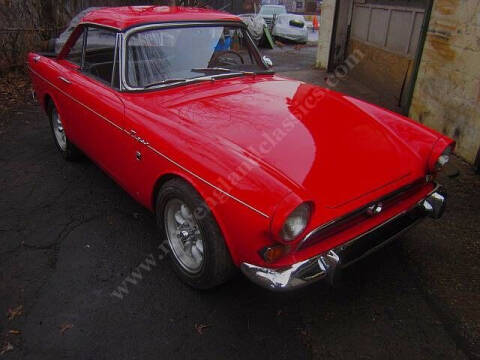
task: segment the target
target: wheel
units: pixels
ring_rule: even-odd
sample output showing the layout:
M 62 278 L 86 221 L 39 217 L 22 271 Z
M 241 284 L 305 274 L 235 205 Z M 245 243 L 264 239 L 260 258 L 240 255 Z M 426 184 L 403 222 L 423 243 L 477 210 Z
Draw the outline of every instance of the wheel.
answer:
M 208 289 L 219 285 L 227 281 L 235 272 L 235 268 L 219 227 L 204 201 L 191 185 L 181 179 L 172 179 L 164 184 L 159 191 L 156 202 L 156 210 L 157 224 L 163 237 L 167 239 L 170 249 L 169 255 L 175 271 L 182 281 L 197 289 Z
M 81 152 L 75 145 L 71 143 L 66 135 L 65 131 L 63 126 L 62 119 L 57 109 L 51 101 L 48 105 L 48 112 L 50 124 L 54 140 L 57 148 L 65 159 L 70 161 L 79 159 L 81 156 Z

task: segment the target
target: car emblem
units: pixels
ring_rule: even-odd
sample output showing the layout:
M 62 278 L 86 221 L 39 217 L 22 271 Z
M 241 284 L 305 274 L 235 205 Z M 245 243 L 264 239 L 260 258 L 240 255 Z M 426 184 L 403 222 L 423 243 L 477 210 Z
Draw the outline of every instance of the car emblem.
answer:
M 366 209 L 367 216 L 368 215 L 372 217 L 377 215 L 381 213 L 383 209 L 383 204 L 381 203 L 374 203 Z

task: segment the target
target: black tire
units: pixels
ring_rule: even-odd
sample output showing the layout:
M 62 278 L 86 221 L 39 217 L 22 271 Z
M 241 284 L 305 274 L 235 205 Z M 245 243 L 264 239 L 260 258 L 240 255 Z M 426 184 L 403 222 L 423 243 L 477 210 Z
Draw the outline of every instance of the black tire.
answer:
M 54 110 L 58 112 L 58 111 L 52 101 L 49 101 L 47 108 L 47 112 L 54 142 L 58 150 L 66 161 L 74 161 L 79 160 L 82 156 L 81 152 L 68 138 L 65 133 L 66 144 L 65 149 L 62 149 L 55 135 L 54 127 L 53 122 L 53 116 Z
M 170 245 L 169 257 L 176 273 L 181 280 L 190 286 L 196 289 L 207 289 L 215 287 L 224 283 L 230 279 L 236 272 L 236 268 L 234 265 L 220 229 L 212 214 L 208 209 L 207 205 L 201 197 L 191 185 L 182 179 L 176 178 L 165 183 L 160 189 L 156 199 L 156 216 L 157 224 L 163 239 L 168 240 L 167 232 L 165 222 L 165 207 L 170 200 L 177 199 L 184 202 L 192 212 L 196 222 L 200 229 L 203 240 L 203 264 L 199 272 L 193 274 L 185 270 L 177 258 Z

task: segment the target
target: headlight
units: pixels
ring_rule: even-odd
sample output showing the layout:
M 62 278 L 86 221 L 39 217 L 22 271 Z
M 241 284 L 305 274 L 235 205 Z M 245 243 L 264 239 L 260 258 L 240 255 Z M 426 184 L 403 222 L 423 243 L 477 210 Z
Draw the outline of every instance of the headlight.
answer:
M 293 240 L 304 231 L 307 226 L 310 219 L 311 211 L 311 206 L 307 203 L 303 203 L 294 210 L 287 218 L 284 223 L 280 232 L 281 238 L 286 241 L 291 241 Z
M 447 138 L 440 138 L 435 144 L 432 149 L 428 162 L 428 170 L 431 175 L 435 175 L 437 173 L 442 170 L 449 161 L 455 147 L 455 142 Z
M 438 158 L 435 164 L 435 171 L 437 172 L 441 171 L 448 162 L 449 162 L 452 151 L 451 147 L 447 147 L 441 154 Z

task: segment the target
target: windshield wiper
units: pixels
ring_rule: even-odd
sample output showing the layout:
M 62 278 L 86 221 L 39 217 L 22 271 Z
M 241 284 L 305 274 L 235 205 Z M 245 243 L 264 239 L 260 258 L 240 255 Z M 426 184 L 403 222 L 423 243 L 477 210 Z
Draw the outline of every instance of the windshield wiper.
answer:
M 209 67 L 205 68 L 194 68 L 190 70 L 193 72 L 226 72 L 228 73 L 237 72 L 241 73 L 241 71 L 236 71 L 231 69 L 220 67 Z
M 210 68 L 195 68 L 190 71 L 197 72 L 218 72 L 218 75 L 208 76 L 204 76 L 186 79 L 182 78 L 177 78 L 167 79 L 157 82 L 149 83 L 142 88 L 147 89 L 152 87 L 175 83 L 194 83 L 204 81 L 212 81 L 219 78 L 229 77 L 233 76 L 242 75 L 255 75 L 272 74 L 275 72 L 268 70 L 266 70 L 255 72 L 234 70 L 225 68 L 217 67 Z
M 144 86 L 145 89 L 156 86 L 168 84 L 173 83 L 177 83 L 186 82 L 187 80 L 188 79 L 179 78 L 177 79 L 167 79 L 157 82 L 150 83 Z
M 247 71 L 237 70 L 219 67 L 213 67 L 209 68 L 195 68 L 191 69 L 191 71 L 196 72 L 217 72 L 221 73 L 224 72 L 231 74 L 236 73 L 234 74 L 251 75 L 260 75 L 271 74 L 275 73 L 271 70 L 251 71 Z

